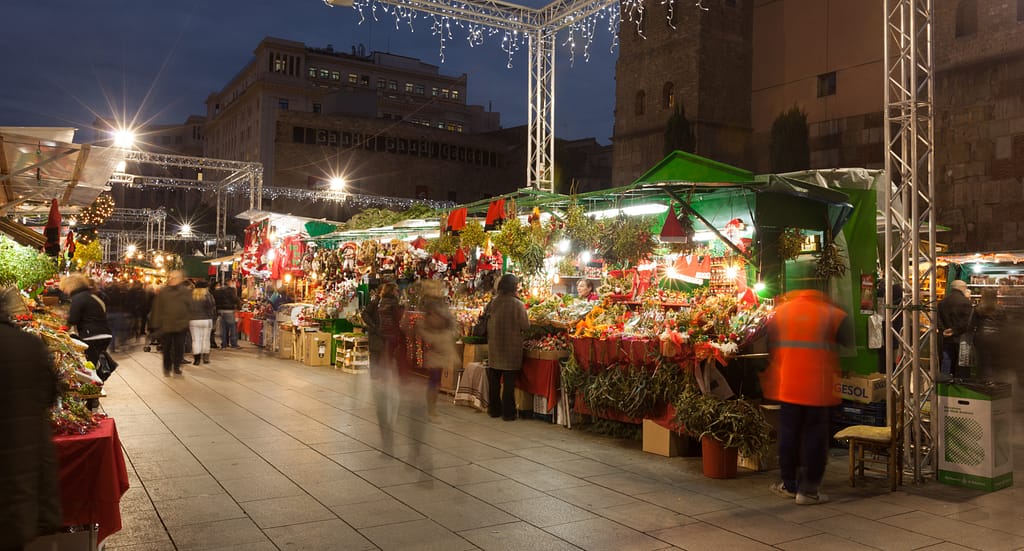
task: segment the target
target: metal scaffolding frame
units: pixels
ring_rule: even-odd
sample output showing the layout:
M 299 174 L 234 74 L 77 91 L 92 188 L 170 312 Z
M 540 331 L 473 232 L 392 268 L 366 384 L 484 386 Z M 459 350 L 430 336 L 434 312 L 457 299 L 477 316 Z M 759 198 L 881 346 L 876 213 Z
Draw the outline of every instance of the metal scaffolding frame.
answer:
M 137 228 L 125 228 L 121 230 L 109 230 L 118 232 L 116 255 L 110 258 L 122 258 L 129 244 L 138 245 L 138 241 L 128 240 L 121 246 L 121 234 L 137 229 L 138 225 L 145 224 L 145 236 L 142 242 L 145 250 L 164 250 L 166 238 L 166 225 L 167 211 L 163 206 L 155 209 L 141 209 L 115 208 L 111 215 L 103 223 L 116 223 L 133 225 Z
M 939 370 L 938 336 L 935 329 L 936 283 L 936 224 L 934 174 L 933 0 L 885 0 L 884 58 L 885 62 L 884 133 L 886 148 L 885 169 L 891 180 L 884 192 L 884 242 L 886 368 L 889 384 L 887 391 L 890 427 L 894 424 L 894 396 L 899 392 L 904 413 L 903 432 L 904 462 L 916 483 L 937 473 L 935 444 L 937 440 L 935 381 Z M 894 303 L 893 285 L 902 287 L 902 301 Z
M 147 152 L 139 150 L 125 150 L 125 161 L 145 165 L 196 169 L 202 175 L 197 178 L 184 178 L 162 177 L 117 173 L 112 176 L 110 183 L 118 183 L 130 187 L 138 186 L 189 189 L 213 193 L 216 206 L 215 233 L 203 240 L 214 240 L 218 247 L 227 241 L 227 221 L 230 216 L 228 209 L 228 195 L 242 191 L 249 191 L 249 211 L 262 209 L 263 181 L 263 168 L 261 163 Z M 163 249 L 165 239 L 177 240 L 166 236 L 165 223 L 161 220 L 159 227 L 159 244 L 156 248 Z M 223 178 L 216 180 L 210 179 L 211 176 L 224 174 Z M 146 237 L 147 250 L 151 241 L 151 237 Z M 201 240 L 197 236 L 187 240 Z M 147 225 L 147 236 L 151 233 Z

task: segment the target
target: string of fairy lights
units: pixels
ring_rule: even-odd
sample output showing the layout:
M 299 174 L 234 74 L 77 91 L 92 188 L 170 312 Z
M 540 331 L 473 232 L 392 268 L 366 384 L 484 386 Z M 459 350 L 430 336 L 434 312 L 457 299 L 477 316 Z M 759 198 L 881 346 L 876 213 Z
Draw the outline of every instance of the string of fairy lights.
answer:
M 431 34 L 438 42 L 439 59 L 444 63 L 446 46 L 455 37 L 454 28 L 462 33 L 470 47 L 482 45 L 487 38 L 501 34 L 500 48 L 507 54 L 507 67 L 512 68 L 514 55 L 528 45 L 531 32 L 552 33 L 565 30 L 567 35 L 562 45 L 568 48 L 570 64 L 574 63 L 577 49 L 581 47 L 584 60 L 589 61 L 592 44 L 597 34 L 598 25 L 604 22 L 611 37 L 608 51 L 614 51 L 618 44 L 620 27 L 623 18 L 635 25 L 638 33 L 643 37 L 644 0 L 597 0 L 578 2 L 557 1 L 539 10 L 509 4 L 485 1 L 435 0 L 354 0 L 351 7 L 358 13 L 360 25 L 369 18 L 378 23 L 382 17 L 392 17 L 396 30 L 406 26 L 413 33 L 418 19 L 426 20 Z M 675 30 L 676 0 L 661 0 L 669 26 Z M 694 7 L 707 12 L 706 0 L 695 0 Z M 333 1 L 325 0 L 326 5 L 333 6 Z

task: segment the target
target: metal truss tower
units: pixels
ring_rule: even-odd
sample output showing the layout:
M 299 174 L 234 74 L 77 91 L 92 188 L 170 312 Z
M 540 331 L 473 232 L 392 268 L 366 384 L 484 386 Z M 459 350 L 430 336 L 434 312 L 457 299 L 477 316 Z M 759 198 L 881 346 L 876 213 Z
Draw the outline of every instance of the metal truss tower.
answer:
M 534 9 L 495 0 L 375 0 L 380 3 L 393 6 L 398 10 L 412 10 L 428 14 L 440 20 L 453 19 L 504 31 L 513 35 L 521 34 L 527 37 L 529 66 L 528 70 L 527 183 L 537 190 L 554 192 L 555 38 L 559 30 L 570 27 L 612 5 L 617 5 L 620 0 L 557 0 L 540 9 Z M 325 0 L 326 5 L 334 5 L 334 0 Z
M 889 342 L 886 351 L 890 426 L 895 424 L 894 401 L 899 395 L 903 408 L 903 442 L 904 464 L 911 471 L 914 483 L 936 474 L 936 412 L 935 381 L 939 371 L 938 336 L 935 329 L 936 305 L 936 227 L 934 167 L 933 0 L 885 0 L 884 57 L 885 61 L 884 132 L 886 147 L 885 169 L 891 181 L 884 192 L 885 233 L 884 242 L 885 306 L 885 333 Z M 902 290 L 902 300 L 895 302 L 893 288 L 897 284 Z

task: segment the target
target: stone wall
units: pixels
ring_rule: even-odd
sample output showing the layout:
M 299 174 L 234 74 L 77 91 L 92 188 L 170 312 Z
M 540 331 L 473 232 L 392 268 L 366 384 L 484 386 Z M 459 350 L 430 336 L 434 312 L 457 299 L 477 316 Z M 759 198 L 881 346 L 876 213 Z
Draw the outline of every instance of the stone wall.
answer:
M 623 14 L 619 56 L 616 66 L 616 100 L 612 180 L 614 185 L 628 184 L 664 157 L 663 150 L 665 125 L 673 110 L 665 100 L 665 85 L 671 83 L 675 101 L 684 107 L 687 117 L 691 121 L 697 141 L 697 154 L 740 166 L 749 166 L 750 88 L 751 71 L 750 34 L 752 3 L 747 1 L 736 2 L 734 7 L 725 2 L 705 2 L 708 11 L 698 9 L 688 2 L 675 2 L 674 28 L 669 24 L 667 6 L 653 0 L 647 0 L 641 36 L 628 14 Z M 645 98 L 642 112 L 638 111 L 638 94 L 643 91 Z

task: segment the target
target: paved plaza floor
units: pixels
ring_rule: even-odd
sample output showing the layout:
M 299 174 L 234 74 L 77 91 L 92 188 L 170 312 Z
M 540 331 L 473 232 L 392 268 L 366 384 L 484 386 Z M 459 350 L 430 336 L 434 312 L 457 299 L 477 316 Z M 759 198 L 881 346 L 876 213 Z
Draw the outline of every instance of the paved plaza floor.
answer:
M 108 382 L 103 409 L 115 419 L 128 464 L 131 488 L 121 502 L 123 529 L 106 540 L 106 549 L 160 551 L 176 549 L 497 550 L 637 550 L 682 549 L 887 550 L 1024 549 L 1024 447 L 1015 447 L 1017 487 L 989 494 L 929 482 L 890 493 L 881 479 L 853 489 L 847 485 L 845 453 L 834 449 L 824 490 L 832 499 L 827 505 L 797 506 L 768 492 L 779 471 L 760 473 L 742 470 L 733 481 L 703 478 L 699 458 L 666 458 L 642 452 L 638 442 L 599 436 L 534 420 L 504 422 L 441 398 L 438 423 L 422 423 L 417 410 L 403 409 L 392 431 L 380 431 L 370 377 L 268 357 L 249 345 L 241 350 L 214 351 L 211 365 L 187 366 L 184 377 L 162 377 L 159 353 L 138 351 L 117 355 L 121 365 Z

